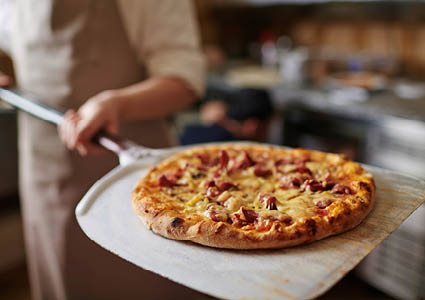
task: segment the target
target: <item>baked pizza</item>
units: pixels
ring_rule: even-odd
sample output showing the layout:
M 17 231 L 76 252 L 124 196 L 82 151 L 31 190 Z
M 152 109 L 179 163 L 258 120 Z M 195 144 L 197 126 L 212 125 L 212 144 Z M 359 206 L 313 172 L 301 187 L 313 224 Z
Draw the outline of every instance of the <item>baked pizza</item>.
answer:
M 165 237 L 178 240 L 188 240 L 212 247 L 241 249 L 282 248 L 307 243 L 349 230 L 359 224 L 373 208 L 375 189 L 373 177 L 358 164 L 348 160 L 341 155 L 303 149 L 287 149 L 256 144 L 218 144 L 191 148 L 165 160 L 149 170 L 139 182 L 133 192 L 132 199 L 133 207 L 148 228 L 154 232 Z

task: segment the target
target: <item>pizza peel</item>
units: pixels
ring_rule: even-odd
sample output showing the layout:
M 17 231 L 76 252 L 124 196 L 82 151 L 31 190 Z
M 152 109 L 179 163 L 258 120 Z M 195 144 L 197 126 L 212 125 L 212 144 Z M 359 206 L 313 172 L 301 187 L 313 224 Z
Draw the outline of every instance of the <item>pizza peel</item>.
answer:
M 188 242 L 169 240 L 154 234 L 145 227 L 133 211 L 131 204 L 131 192 L 138 179 L 154 164 L 166 157 L 181 150 L 177 148 L 152 150 L 115 137 L 97 136 L 97 142 L 117 154 L 120 159 L 120 165 L 98 180 L 79 203 L 76 209 L 76 216 L 79 224 L 88 237 L 108 250 L 140 267 L 161 275 L 179 283 L 215 297 L 227 299 L 310 299 L 321 295 L 336 283 L 392 232 L 418 207 L 425 201 L 425 181 L 379 168 L 368 166 L 364 167 L 374 175 L 377 188 L 376 197 L 376 205 L 368 217 L 356 228 L 348 232 L 307 245 L 278 250 L 257 250 L 241 251 L 210 248 Z M 0 89 L 0 98 L 19 108 L 54 124 L 59 124 L 62 118 L 62 114 L 47 107 L 42 107 L 8 90 Z

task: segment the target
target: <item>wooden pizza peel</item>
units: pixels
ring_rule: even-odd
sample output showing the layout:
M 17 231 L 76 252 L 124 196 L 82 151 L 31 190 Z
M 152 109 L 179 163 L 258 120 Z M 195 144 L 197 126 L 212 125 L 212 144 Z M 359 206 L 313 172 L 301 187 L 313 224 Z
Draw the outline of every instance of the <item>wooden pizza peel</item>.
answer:
M 140 147 L 128 141 L 118 140 L 110 137 L 100 136 L 98 142 L 118 155 L 121 165 L 104 176 L 91 188 L 77 206 L 76 215 L 79 224 L 88 237 L 108 250 L 140 267 L 151 271 L 199 291 L 222 299 L 310 299 L 321 295 L 336 283 L 392 232 L 417 208 L 425 201 L 425 181 L 416 178 L 369 166 L 364 167 L 374 175 L 377 188 L 375 207 L 367 218 L 356 228 L 348 232 L 307 245 L 278 250 L 225 250 L 206 247 L 189 242 L 169 240 L 154 234 L 145 227 L 131 208 L 131 192 L 137 181 L 149 167 L 179 150 L 179 148 L 156 150 Z M 62 115 L 48 108 L 39 106 L 12 92 L 0 89 L 0 98 L 5 99 L 14 106 L 55 124 L 60 122 Z

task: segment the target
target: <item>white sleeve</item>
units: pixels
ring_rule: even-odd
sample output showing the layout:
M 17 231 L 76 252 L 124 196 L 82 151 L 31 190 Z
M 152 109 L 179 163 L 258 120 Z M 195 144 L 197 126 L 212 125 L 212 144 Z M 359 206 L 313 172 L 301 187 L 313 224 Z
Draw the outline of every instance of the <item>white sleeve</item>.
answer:
M 12 20 L 12 16 L 14 16 L 15 1 L 11 0 L 0 0 L 0 49 L 5 52 L 9 54 L 11 53 L 11 40 Z
M 139 61 L 145 65 L 149 76 L 169 75 L 178 77 L 184 80 L 188 85 L 198 96 L 202 95 L 204 88 L 205 64 L 203 55 L 200 46 L 200 41 L 197 23 L 193 6 L 191 0 L 147 0 L 143 1 L 137 0 L 120 0 L 118 3 L 122 13 L 123 19 L 130 41 L 137 55 Z

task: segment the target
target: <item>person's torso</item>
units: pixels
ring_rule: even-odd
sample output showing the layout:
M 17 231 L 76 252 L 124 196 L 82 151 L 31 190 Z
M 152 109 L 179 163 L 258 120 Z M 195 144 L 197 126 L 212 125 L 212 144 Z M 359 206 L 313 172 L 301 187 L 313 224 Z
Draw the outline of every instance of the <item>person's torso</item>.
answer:
M 89 98 L 104 90 L 121 88 L 140 81 L 145 77 L 143 67 L 138 63 L 134 52 L 129 43 L 121 18 L 120 13 L 114 0 L 22 0 L 17 2 L 17 14 L 12 43 L 12 52 L 19 88 L 44 103 L 61 109 L 78 108 Z M 76 164 L 71 163 L 72 159 L 79 159 L 73 154 L 68 153 L 57 137 L 56 129 L 51 125 L 22 114 L 19 119 L 21 161 L 36 175 L 47 180 L 69 176 Z M 123 125 L 122 134 L 146 145 L 160 147 L 170 144 L 164 121 L 142 121 Z M 111 166 L 110 159 L 105 158 L 104 164 Z

